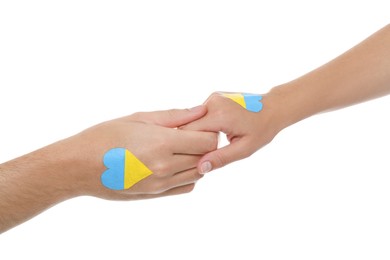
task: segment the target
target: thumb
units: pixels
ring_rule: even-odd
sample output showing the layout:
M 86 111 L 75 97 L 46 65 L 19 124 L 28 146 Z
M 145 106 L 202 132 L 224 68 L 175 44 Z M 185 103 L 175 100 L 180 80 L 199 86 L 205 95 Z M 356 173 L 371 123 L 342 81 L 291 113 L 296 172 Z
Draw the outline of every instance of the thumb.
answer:
M 247 157 L 252 153 L 248 150 L 248 146 L 244 144 L 243 140 L 239 140 L 226 146 L 205 154 L 200 160 L 197 167 L 199 173 L 203 175 L 213 170 L 223 167 L 232 162 L 243 159 Z
M 190 109 L 173 109 L 161 111 L 138 113 L 136 119 L 143 122 L 151 123 L 162 126 L 172 128 L 181 126 L 187 124 L 200 118 L 204 116 L 207 112 L 206 106 L 198 106 Z

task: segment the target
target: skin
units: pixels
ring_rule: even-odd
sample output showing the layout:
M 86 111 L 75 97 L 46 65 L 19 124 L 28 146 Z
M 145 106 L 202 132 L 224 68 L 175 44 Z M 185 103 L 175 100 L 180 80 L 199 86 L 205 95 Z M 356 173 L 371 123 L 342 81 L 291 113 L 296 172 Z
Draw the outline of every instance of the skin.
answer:
M 294 80 L 273 88 L 267 93 L 263 95 L 263 110 L 258 113 L 249 112 L 233 101 L 216 93 L 212 94 L 205 103 L 208 109 L 206 116 L 181 128 L 181 129 L 206 131 L 223 132 L 227 135 L 230 144 L 224 147 L 206 154 L 200 161 L 198 165 L 199 172 L 203 174 L 249 156 L 270 142 L 281 131 L 289 126 L 313 115 L 320 113 L 338 109 L 389 94 L 390 90 L 390 24 L 383 28 L 359 44 L 328 63 Z
M 193 111 L 178 110 L 147 113 L 138 113 L 131 116 L 107 122 L 91 128 L 79 134 L 29 154 L 0 165 L 0 233 L 32 217 L 53 205 L 70 198 L 82 195 L 89 195 L 107 199 L 119 199 L 123 200 L 142 199 L 185 193 L 192 190 L 196 181 L 201 177 L 197 172 L 203 174 L 249 156 L 270 142 L 282 130 L 299 121 L 319 113 L 341 108 L 389 94 L 390 90 L 390 26 L 388 25 L 358 45 L 326 64 L 297 79 L 273 88 L 268 93 L 263 95 L 263 110 L 259 113 L 249 112 L 233 101 L 216 93 L 212 94 L 205 103 L 208 113 L 203 106 Z M 105 169 L 101 159 L 107 150 L 114 147 L 125 147 L 131 151 L 155 173 L 125 191 L 114 191 L 104 188 L 100 182 L 100 175 Z M 230 142 L 228 146 L 215 150 L 217 144 L 216 135 L 208 132 L 221 132 L 226 134 Z M 175 127 L 188 131 L 177 131 Z
M 76 135 L 0 165 L 0 233 L 5 231 L 29 219 L 56 204 L 71 198 L 84 195 L 92 196 L 112 200 L 138 200 L 185 193 L 192 191 L 196 181 L 201 178 L 196 168 L 198 162 L 202 155 L 217 148 L 217 134 L 213 133 L 189 131 L 182 131 L 174 128 L 179 127 L 203 116 L 206 112 L 206 108 L 202 106 L 189 110 L 174 110 L 135 114 L 96 125 Z M 125 147 L 152 170 L 153 174 L 126 190 L 116 191 L 108 189 L 101 184 L 100 177 L 105 170 L 102 159 L 106 151 L 115 147 Z

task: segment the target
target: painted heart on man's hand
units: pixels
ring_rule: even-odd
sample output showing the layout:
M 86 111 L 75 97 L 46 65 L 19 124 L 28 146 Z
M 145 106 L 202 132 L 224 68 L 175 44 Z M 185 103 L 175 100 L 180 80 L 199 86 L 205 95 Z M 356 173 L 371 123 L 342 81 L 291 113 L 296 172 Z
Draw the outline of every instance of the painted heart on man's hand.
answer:
M 103 162 L 107 169 L 101 176 L 101 181 L 104 186 L 110 189 L 117 190 L 121 190 L 128 189 L 138 182 L 152 174 L 152 171 L 145 165 L 133 154 L 128 150 L 124 148 L 113 148 L 106 152 L 103 159 Z

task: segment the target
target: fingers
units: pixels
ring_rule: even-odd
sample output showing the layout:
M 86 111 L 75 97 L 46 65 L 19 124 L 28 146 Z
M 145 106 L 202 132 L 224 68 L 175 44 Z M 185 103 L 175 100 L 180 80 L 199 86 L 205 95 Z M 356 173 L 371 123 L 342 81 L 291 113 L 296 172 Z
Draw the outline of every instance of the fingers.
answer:
M 150 199 L 168 196 L 177 195 L 183 194 L 191 192 L 194 188 L 195 187 L 195 183 L 189 183 L 191 184 L 187 184 L 170 189 L 158 194 L 150 194 L 134 195 L 134 198 L 132 198 L 136 200 L 145 199 Z
M 169 179 L 168 183 L 169 189 L 171 189 L 175 187 L 179 187 L 185 185 L 197 182 L 197 181 L 203 177 L 203 175 L 199 174 L 197 168 L 193 168 L 176 174 Z
M 221 129 L 219 121 L 220 121 L 218 117 L 213 117 L 212 119 L 206 115 L 206 116 L 200 119 L 189 123 L 180 127 L 181 130 L 192 131 L 206 131 L 219 132 Z
M 174 154 L 172 159 L 170 162 L 168 167 L 170 171 L 172 171 L 175 173 L 182 172 L 189 169 L 196 168 L 196 165 L 197 167 L 199 161 L 202 157 L 201 155 L 197 155 L 179 154 Z
M 202 156 L 200 155 L 175 154 L 171 156 L 171 158 L 163 160 L 162 163 L 161 163 L 154 168 L 151 168 L 154 173 L 155 174 L 160 176 L 163 178 L 169 178 L 179 172 L 182 172 L 186 170 L 196 168 L 197 165 Z
M 160 194 L 158 194 L 158 197 L 167 196 L 177 195 L 191 192 L 194 188 L 195 187 L 195 183 L 185 185 L 176 187 L 166 191 Z
M 194 189 L 195 185 L 196 182 L 204 176 L 200 174 L 199 174 L 197 169 L 193 167 L 193 169 L 188 170 L 174 175 L 173 177 L 169 178 L 169 180 L 166 184 L 168 188 L 166 190 L 159 194 L 154 194 L 151 196 L 159 196 L 157 197 L 163 196 L 176 195 L 190 192 Z
M 158 175 L 151 175 L 149 178 L 148 176 L 149 182 L 147 185 L 147 179 L 133 186 L 131 189 L 132 194 L 138 195 L 157 194 L 161 194 L 173 188 L 178 187 L 196 182 L 198 180 L 203 176 L 198 173 L 197 168 L 193 168 L 170 176 Z
M 202 155 L 211 151 L 217 149 L 218 143 L 218 133 L 206 132 L 192 131 L 174 130 L 174 135 L 172 138 L 172 151 L 176 154 L 183 154 Z
M 176 188 L 185 186 L 191 184 L 195 184 L 199 179 L 203 177 L 203 175 L 199 174 L 197 168 L 193 168 L 176 174 L 175 175 L 168 178 L 164 179 L 161 180 L 161 189 L 158 194 L 166 193 L 166 192 Z
M 227 131 L 236 124 L 238 119 L 242 120 L 241 119 L 243 110 L 237 103 L 233 102 L 229 99 L 213 94 L 208 100 L 205 104 L 208 110 L 206 115 L 198 120 L 189 123 L 179 128 L 183 130 L 202 131 L 220 132 L 219 131 L 225 132 Z
M 150 123 L 166 127 L 173 128 L 181 126 L 189 123 L 200 118 L 206 114 L 207 110 L 205 106 L 199 106 L 191 109 L 174 109 L 162 111 L 148 112 L 140 112 L 130 116 L 131 119 L 147 123 Z
M 213 170 L 223 167 L 232 162 L 243 159 L 251 155 L 252 151 L 248 149 L 248 145 L 245 141 L 241 139 L 234 142 L 228 145 L 217 150 L 211 152 L 203 156 L 203 157 L 199 162 L 197 167 L 200 174 L 204 174 Z

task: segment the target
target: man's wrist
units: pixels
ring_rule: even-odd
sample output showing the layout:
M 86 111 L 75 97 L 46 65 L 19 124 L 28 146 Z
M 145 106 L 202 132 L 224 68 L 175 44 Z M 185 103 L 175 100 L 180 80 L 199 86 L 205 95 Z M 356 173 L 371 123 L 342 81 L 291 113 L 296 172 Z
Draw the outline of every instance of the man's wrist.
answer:
M 27 167 L 31 167 L 31 175 L 35 175 L 35 178 L 40 179 L 43 186 L 42 187 L 47 193 L 51 195 L 59 202 L 80 195 L 80 185 L 77 179 L 80 178 L 80 183 L 83 177 L 77 169 L 78 165 L 77 160 L 75 160 L 76 155 L 73 155 L 71 150 L 66 147 L 63 143 L 65 141 L 60 141 L 38 150 L 28 155 L 26 160 L 22 161 Z M 29 179 L 29 176 L 25 177 Z
M 60 150 L 51 145 L 7 162 L 0 165 L 0 233 L 1 233 L 16 225 L 25 221 L 52 206 L 77 195 L 77 190 L 69 184 L 71 180 L 66 173 L 67 164 L 65 158 Z

